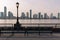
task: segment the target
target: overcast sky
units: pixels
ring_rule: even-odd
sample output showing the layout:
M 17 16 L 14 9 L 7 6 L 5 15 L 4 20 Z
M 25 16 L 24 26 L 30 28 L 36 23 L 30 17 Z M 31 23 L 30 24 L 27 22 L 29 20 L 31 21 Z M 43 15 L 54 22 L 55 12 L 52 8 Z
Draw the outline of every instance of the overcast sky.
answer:
M 51 12 L 52 13 L 55 15 L 57 15 L 58 12 L 60 12 L 60 0 L 0 0 L 0 12 L 3 11 L 4 11 L 4 6 L 6 6 L 8 10 L 6 11 L 11 11 L 16 17 L 16 2 L 17 2 L 21 3 L 19 5 L 19 14 L 20 16 L 21 12 L 27 12 L 28 10 L 28 13 L 31 8 L 33 12 L 33 14 L 36 13 L 41 12 L 42 14 L 47 13 L 49 16 Z

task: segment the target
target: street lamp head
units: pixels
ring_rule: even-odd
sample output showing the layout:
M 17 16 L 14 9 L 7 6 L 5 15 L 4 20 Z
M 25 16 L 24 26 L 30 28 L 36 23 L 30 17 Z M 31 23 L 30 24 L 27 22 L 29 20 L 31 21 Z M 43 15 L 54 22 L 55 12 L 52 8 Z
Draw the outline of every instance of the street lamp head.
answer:
M 16 6 L 19 7 L 19 3 L 17 1 Z

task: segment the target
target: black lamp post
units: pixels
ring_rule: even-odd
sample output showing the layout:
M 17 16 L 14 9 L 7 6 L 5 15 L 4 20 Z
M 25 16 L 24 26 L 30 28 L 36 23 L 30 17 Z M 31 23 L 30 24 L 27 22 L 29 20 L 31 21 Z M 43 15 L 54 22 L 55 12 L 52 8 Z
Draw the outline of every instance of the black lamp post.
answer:
M 21 26 L 21 24 L 19 22 L 18 11 L 19 3 L 17 1 L 16 5 L 17 9 L 17 21 L 15 25 L 14 23 L 14 29 L 16 30 L 20 30 Z
M 17 1 L 16 5 L 17 9 L 17 22 L 15 23 L 19 24 L 18 12 L 19 3 Z

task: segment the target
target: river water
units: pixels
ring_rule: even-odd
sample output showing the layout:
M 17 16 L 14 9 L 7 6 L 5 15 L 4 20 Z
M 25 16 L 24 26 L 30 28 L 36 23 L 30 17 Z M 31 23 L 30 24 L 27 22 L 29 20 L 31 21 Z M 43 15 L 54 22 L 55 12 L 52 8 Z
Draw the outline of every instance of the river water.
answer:
M 28 19 L 20 19 L 19 22 L 22 23 L 60 23 L 60 19 L 30 19 L 32 20 Z M 0 19 L 0 23 L 16 23 L 16 19 Z
M 60 19 L 30 19 L 32 20 L 28 19 L 19 19 L 19 23 L 23 24 L 21 23 L 28 23 L 26 24 L 31 23 L 57 23 L 55 24 L 60 23 Z M 16 19 L 4 19 L 6 20 L 0 19 L 0 24 L 3 23 L 7 24 L 5 23 L 9 24 L 7 23 L 15 24 L 16 23 Z M 26 26 L 33 26 L 33 25 L 23 25 Z M 38 26 L 39 25 L 35 25 L 34 26 Z M 5 25 L 4 24 L 4 26 L 5 26 Z M 41 25 L 40 24 L 40 26 L 41 26 Z M 45 26 L 45 25 L 44 24 L 44 26 Z

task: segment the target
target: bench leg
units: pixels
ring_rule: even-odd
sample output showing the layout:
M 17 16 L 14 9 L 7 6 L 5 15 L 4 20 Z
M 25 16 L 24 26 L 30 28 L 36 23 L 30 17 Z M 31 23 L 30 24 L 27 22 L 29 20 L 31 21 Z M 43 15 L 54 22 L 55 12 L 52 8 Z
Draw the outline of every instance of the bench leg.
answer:
M 26 31 L 25 30 L 24 36 L 28 36 L 28 32 Z
M 26 30 L 24 33 L 24 36 L 26 36 Z
M 27 35 L 28 37 L 28 33 L 27 31 Z
M 14 36 L 14 33 L 12 33 L 11 36 Z
M 0 37 L 1 35 L 1 30 L 0 32 Z
M 40 30 L 39 32 L 39 37 L 40 35 Z
M 52 35 L 53 33 L 54 32 L 49 33 Z

